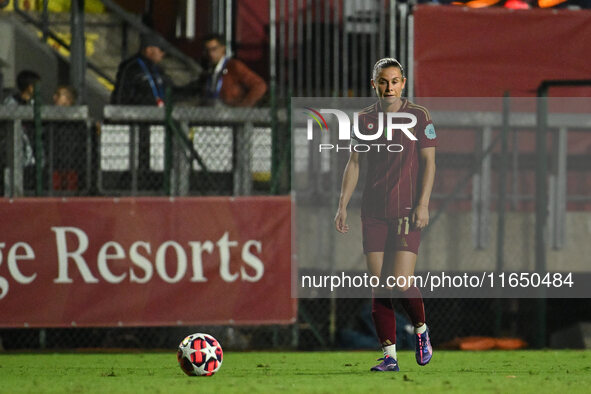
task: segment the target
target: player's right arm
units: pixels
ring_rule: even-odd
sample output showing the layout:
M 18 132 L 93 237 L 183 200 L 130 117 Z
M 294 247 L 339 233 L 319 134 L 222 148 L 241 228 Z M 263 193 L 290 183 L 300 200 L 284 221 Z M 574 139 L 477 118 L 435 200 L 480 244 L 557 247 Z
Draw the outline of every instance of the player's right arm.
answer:
M 341 233 L 347 233 L 350 227 L 346 224 L 347 214 L 347 207 L 354 190 L 357 184 L 359 175 L 359 154 L 356 152 L 351 152 L 343 176 L 338 209 L 335 218 L 335 229 Z

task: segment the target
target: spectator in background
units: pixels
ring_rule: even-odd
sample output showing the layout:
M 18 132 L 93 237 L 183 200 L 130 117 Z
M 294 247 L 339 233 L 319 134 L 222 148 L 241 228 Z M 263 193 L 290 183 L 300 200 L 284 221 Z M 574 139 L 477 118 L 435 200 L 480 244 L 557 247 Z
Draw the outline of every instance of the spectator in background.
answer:
M 61 85 L 57 87 L 57 88 L 53 96 L 53 102 L 55 106 L 71 106 L 75 104 L 77 99 L 77 93 L 75 89 L 71 86 L 67 85 Z
M 86 152 L 86 139 L 87 135 L 85 126 L 78 123 L 68 122 L 51 122 L 45 126 L 54 142 L 51 145 L 53 162 L 53 166 L 51 176 L 52 186 L 53 190 L 61 190 L 74 191 L 79 190 L 79 183 L 85 184 L 86 180 L 85 172 Z M 75 105 L 77 98 L 77 92 L 72 86 L 66 85 L 59 85 L 56 89 L 53 96 L 53 104 L 56 106 L 65 106 L 67 107 Z
M 32 105 L 34 102 L 34 94 L 35 84 L 41 80 L 39 74 L 30 70 L 22 70 L 17 76 L 16 84 L 19 91 L 9 96 L 4 99 L 3 104 L 8 106 L 13 105 Z M 23 132 L 22 137 L 24 158 L 23 163 L 25 167 L 32 167 L 35 163 L 35 157 L 28 133 L 32 133 L 27 125 L 23 125 Z
M 36 72 L 29 70 L 22 70 L 17 76 L 17 81 L 16 81 L 18 92 L 14 93 L 14 94 L 7 97 L 6 98 L 3 103 L 5 105 L 26 105 L 33 104 L 34 96 L 34 87 L 35 83 L 40 81 L 40 76 Z
M 180 90 L 184 88 L 176 88 L 169 77 L 158 65 L 165 56 L 165 43 L 160 37 L 149 34 L 141 36 L 141 47 L 138 53 L 120 64 L 117 74 L 115 87 L 111 97 L 111 104 L 130 105 L 155 105 L 161 107 L 165 105 L 166 88 Z M 152 190 L 160 185 L 158 171 L 152 170 L 150 166 L 151 155 L 150 148 L 151 125 L 140 125 L 139 131 L 137 173 L 138 188 L 144 190 Z M 120 174 L 116 188 L 126 188 L 128 183 L 126 174 Z
M 111 104 L 134 105 L 151 105 L 164 106 L 165 91 L 168 86 L 172 86 L 171 80 L 158 65 L 164 57 L 165 53 L 164 48 L 164 44 L 159 37 L 152 35 L 142 35 L 141 40 L 141 47 L 138 53 L 120 64 L 118 69 L 114 91 L 112 92 L 111 99 Z
M 205 49 L 208 62 L 208 68 L 203 78 L 203 83 L 204 97 L 211 103 L 217 103 L 221 102 L 226 105 L 240 107 L 250 107 L 255 105 L 263 96 L 267 89 L 267 85 L 261 77 L 247 67 L 244 63 L 237 59 L 226 57 L 226 48 L 224 39 L 221 35 L 215 34 L 205 37 Z

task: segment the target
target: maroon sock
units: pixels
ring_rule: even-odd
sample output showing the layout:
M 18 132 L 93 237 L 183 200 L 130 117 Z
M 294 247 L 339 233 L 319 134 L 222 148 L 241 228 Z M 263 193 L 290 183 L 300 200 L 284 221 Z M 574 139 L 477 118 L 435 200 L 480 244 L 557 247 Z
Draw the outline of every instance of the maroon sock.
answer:
M 425 323 L 425 316 L 424 305 L 422 295 L 419 289 L 415 286 L 411 286 L 405 291 L 401 293 L 400 300 L 403 307 L 407 313 L 413 325 L 415 326 L 419 323 Z
M 396 343 L 396 322 L 391 298 L 375 298 L 375 295 L 372 299 L 372 315 L 374 323 L 380 343 L 383 346 L 391 345 Z

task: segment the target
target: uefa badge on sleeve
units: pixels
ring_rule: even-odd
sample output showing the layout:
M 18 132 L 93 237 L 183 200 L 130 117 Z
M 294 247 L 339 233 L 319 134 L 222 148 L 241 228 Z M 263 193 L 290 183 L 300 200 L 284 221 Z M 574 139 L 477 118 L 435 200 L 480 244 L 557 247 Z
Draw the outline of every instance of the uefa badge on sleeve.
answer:
M 435 129 L 433 124 L 432 123 L 428 125 L 427 125 L 424 131 L 425 135 L 428 139 L 432 140 L 436 138 L 436 134 Z

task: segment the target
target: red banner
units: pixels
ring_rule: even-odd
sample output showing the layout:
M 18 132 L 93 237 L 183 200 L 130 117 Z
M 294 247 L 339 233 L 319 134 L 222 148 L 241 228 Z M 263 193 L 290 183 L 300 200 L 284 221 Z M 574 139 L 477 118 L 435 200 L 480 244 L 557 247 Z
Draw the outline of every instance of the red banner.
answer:
M 216 197 L 212 198 L 131 198 L 25 199 L 0 201 L 0 327 L 127 326 L 230 324 L 284 324 L 294 322 L 296 315 L 296 300 L 290 298 L 291 264 L 291 200 L 287 197 L 229 198 Z
M 591 52 L 591 10 L 547 10 L 537 9 L 518 11 L 497 7 L 478 9 L 468 9 L 464 7 L 420 5 L 414 10 L 414 79 L 415 97 L 502 97 L 507 90 L 512 97 L 534 97 L 538 87 L 543 80 L 574 79 L 590 79 L 591 65 L 586 54 Z M 587 97 L 591 95 L 591 87 L 553 87 L 548 95 L 558 97 Z

